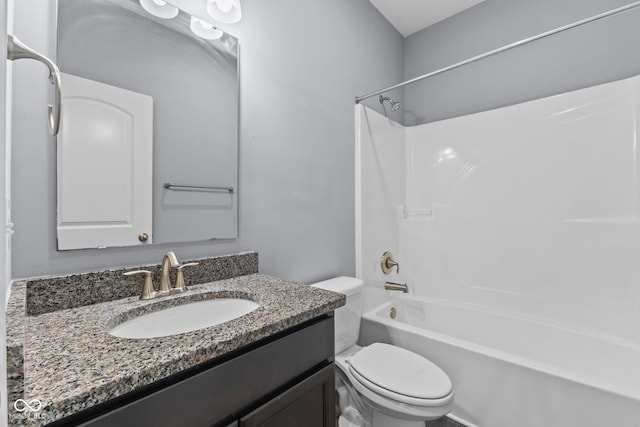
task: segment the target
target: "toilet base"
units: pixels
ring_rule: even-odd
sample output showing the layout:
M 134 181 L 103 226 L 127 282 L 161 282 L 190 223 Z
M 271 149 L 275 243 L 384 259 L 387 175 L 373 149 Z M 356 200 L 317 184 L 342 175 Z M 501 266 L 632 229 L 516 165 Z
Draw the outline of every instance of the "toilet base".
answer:
M 418 421 L 412 420 L 413 421 L 399 419 L 395 417 L 392 417 L 373 409 L 372 414 L 372 427 L 425 427 L 425 420 Z
M 364 427 L 361 425 L 359 425 L 352 422 L 343 416 L 340 416 L 338 420 L 338 427 Z

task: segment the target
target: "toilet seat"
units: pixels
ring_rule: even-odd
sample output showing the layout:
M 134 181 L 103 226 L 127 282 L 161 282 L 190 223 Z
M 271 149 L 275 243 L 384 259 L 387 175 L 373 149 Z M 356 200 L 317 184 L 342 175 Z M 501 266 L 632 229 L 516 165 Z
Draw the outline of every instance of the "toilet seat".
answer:
M 436 365 L 427 359 L 406 349 L 383 343 L 375 343 L 361 349 L 349 359 L 349 370 L 352 376 L 362 385 L 375 393 L 398 402 L 418 406 L 439 406 L 451 399 L 452 389 L 452 384 L 448 376 Z
M 370 384 L 366 387 L 354 374 L 355 370 L 351 368 L 351 361 L 363 348 L 355 345 L 335 356 L 335 361 L 337 369 L 336 374 L 343 377 L 355 390 L 361 398 L 374 408 L 383 413 L 404 420 L 422 421 L 439 418 L 451 411 L 454 399 L 454 392 L 453 390 L 445 397 L 438 399 L 417 399 L 417 404 L 404 403 L 400 399 L 409 400 L 398 394 L 386 394 L 393 397 L 386 397 L 382 393 L 375 391 L 375 386 Z

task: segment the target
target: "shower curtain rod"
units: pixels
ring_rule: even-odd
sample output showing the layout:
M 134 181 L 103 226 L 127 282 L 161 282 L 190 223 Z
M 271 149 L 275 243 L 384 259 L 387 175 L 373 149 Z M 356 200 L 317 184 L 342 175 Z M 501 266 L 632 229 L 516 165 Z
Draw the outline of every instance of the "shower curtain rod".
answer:
M 539 34 L 501 47 L 478 55 L 434 71 L 388 87 L 362 96 L 355 96 L 355 103 L 357 104 L 364 100 L 391 90 L 399 88 L 445 72 L 468 64 L 504 51 L 535 41 L 591 22 L 624 12 L 640 6 L 640 1 L 637 1 L 581 20 Z

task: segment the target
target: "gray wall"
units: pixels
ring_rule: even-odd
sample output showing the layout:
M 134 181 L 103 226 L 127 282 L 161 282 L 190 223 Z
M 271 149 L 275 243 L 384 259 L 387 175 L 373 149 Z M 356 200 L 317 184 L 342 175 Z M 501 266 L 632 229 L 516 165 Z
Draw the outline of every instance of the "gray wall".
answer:
M 405 124 L 413 125 L 513 104 L 623 78 L 640 73 L 640 9 L 635 9 L 626 13 L 602 20 L 531 43 L 409 86 L 405 90 Z M 502 46 L 629 3 L 625 0 L 487 0 L 472 8 L 408 37 L 405 44 L 405 79 L 409 79 Z
M 400 81 L 403 77 L 403 39 L 367 0 L 243 0 L 243 21 L 229 29 L 241 42 L 241 86 L 239 172 L 239 238 L 234 240 L 166 245 L 151 247 L 57 252 L 55 241 L 55 141 L 46 132 L 46 107 L 52 93 L 40 64 L 16 63 L 14 85 L 13 154 L 13 215 L 15 226 L 13 241 L 13 274 L 15 278 L 84 271 L 95 269 L 158 262 L 165 251 L 174 250 L 181 259 L 256 249 L 260 255 L 260 271 L 287 279 L 308 282 L 335 275 L 354 273 L 354 148 L 353 97 Z M 49 0 L 21 0 L 16 4 L 17 23 L 15 32 L 24 42 L 51 55 L 55 52 L 53 14 Z

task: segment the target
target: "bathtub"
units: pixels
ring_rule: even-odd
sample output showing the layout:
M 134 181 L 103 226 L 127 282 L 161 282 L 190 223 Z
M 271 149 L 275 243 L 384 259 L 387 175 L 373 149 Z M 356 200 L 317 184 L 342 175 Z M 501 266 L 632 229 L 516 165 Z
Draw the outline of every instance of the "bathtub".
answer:
M 640 345 L 589 333 L 562 325 L 491 310 L 479 306 L 448 301 L 413 297 L 397 297 L 365 313 L 362 320 L 360 339 L 362 346 L 377 341 L 398 345 L 422 355 L 440 366 L 452 379 L 455 391 L 455 404 L 451 414 L 453 419 L 470 426 L 489 427 L 640 427 Z M 393 306 L 396 314 L 394 319 L 389 315 Z

